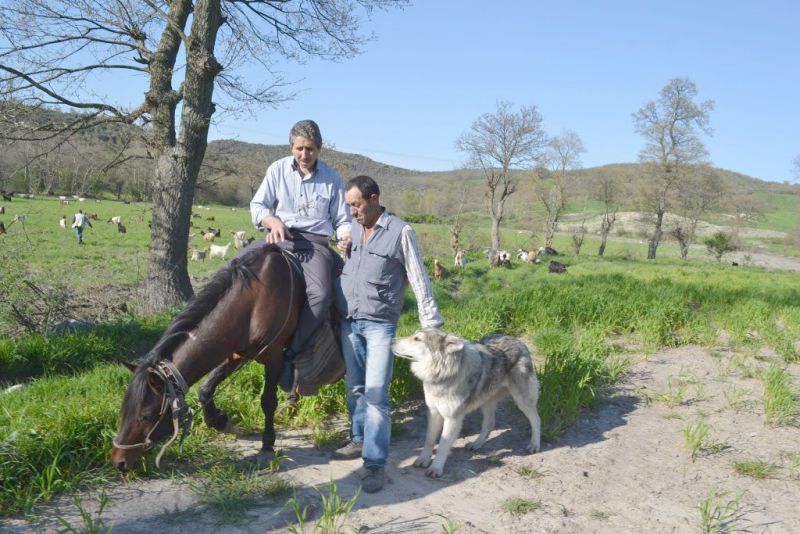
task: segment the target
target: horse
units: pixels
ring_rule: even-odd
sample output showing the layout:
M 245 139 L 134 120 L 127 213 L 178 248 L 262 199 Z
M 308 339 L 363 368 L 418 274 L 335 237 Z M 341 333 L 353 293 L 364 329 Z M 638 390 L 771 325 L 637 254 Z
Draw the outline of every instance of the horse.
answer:
M 291 340 L 305 296 L 304 278 L 293 257 L 275 245 L 262 243 L 244 251 L 215 273 L 211 280 L 188 304 L 167 329 L 140 365 L 126 364 L 133 374 L 122 403 L 118 433 L 113 441 L 110 456 L 111 463 L 120 470 L 129 470 L 160 440 L 172 432 L 172 437 L 161 449 L 156 459 L 157 466 L 165 450 L 183 429 L 182 440 L 191 424 L 192 414 L 184 398 L 190 386 L 208 374 L 198 391 L 206 424 L 220 431 L 231 431 L 231 419 L 214 404 L 214 390 L 224 379 L 251 359 L 264 365 L 265 386 L 260 399 L 265 421 L 261 452 L 272 453 L 275 440 L 274 417 L 277 406 L 277 387 L 283 361 L 283 347 Z

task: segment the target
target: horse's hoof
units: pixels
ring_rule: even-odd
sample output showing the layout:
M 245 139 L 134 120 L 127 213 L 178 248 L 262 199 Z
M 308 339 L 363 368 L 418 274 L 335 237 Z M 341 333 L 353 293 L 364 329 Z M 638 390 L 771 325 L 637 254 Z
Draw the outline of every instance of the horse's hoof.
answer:
M 257 453 L 256 458 L 256 462 L 260 470 L 261 469 L 265 469 L 271 466 L 270 464 L 275 456 L 275 452 L 271 450 L 267 451 L 262 449 Z

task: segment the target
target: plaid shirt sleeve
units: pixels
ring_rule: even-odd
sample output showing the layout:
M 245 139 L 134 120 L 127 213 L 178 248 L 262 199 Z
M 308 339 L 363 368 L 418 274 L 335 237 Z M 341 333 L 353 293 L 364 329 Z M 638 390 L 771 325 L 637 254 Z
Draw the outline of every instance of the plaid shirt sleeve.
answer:
M 407 225 L 402 229 L 401 244 L 406 274 L 416 298 L 420 323 L 422 327 L 441 327 L 444 323 L 438 307 L 435 301 L 430 280 L 425 269 L 417 243 L 416 235 L 412 227 Z

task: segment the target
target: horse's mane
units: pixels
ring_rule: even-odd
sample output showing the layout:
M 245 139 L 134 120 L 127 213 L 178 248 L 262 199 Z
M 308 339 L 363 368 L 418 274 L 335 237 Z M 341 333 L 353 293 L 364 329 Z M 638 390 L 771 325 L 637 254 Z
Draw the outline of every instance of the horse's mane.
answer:
M 140 370 L 154 364 L 163 359 L 171 359 L 173 351 L 185 340 L 188 335 L 200 322 L 219 302 L 229 290 L 238 284 L 239 290 L 256 280 L 258 268 L 262 264 L 268 253 L 282 250 L 275 245 L 269 244 L 247 250 L 241 257 L 235 258 L 215 273 L 212 278 L 199 293 L 195 295 L 167 329 L 139 367 Z

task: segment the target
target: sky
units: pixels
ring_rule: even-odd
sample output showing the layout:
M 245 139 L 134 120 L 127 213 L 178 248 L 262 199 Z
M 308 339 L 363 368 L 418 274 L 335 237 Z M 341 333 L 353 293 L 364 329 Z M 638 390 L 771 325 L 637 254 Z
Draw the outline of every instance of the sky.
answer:
M 645 140 L 635 132 L 632 114 L 651 100 L 656 100 L 662 87 L 675 77 L 689 77 L 698 87 L 697 101 L 714 100 L 716 109 L 710 114 L 713 136 L 704 138 L 713 165 L 776 183 L 794 179 L 793 161 L 800 152 L 800 29 L 800 3 L 795 0 L 673 0 L 669 2 L 645 0 L 478 1 L 468 0 L 420 0 L 403 10 L 379 11 L 362 27 L 376 36 L 358 57 L 335 63 L 312 59 L 301 65 L 286 63 L 280 65 L 287 79 L 296 81 L 297 98 L 276 108 L 264 107 L 251 116 L 224 118 L 213 125 L 209 137 L 268 144 L 287 144 L 288 131 L 296 120 L 311 118 L 319 123 L 324 139 L 344 151 L 362 154 L 384 163 L 423 171 L 450 170 L 464 166 L 465 155 L 457 150 L 454 142 L 482 114 L 495 111 L 500 100 L 517 106 L 535 105 L 543 117 L 547 135 L 558 135 L 566 129 L 576 131 L 586 145 L 583 167 L 636 161 Z

